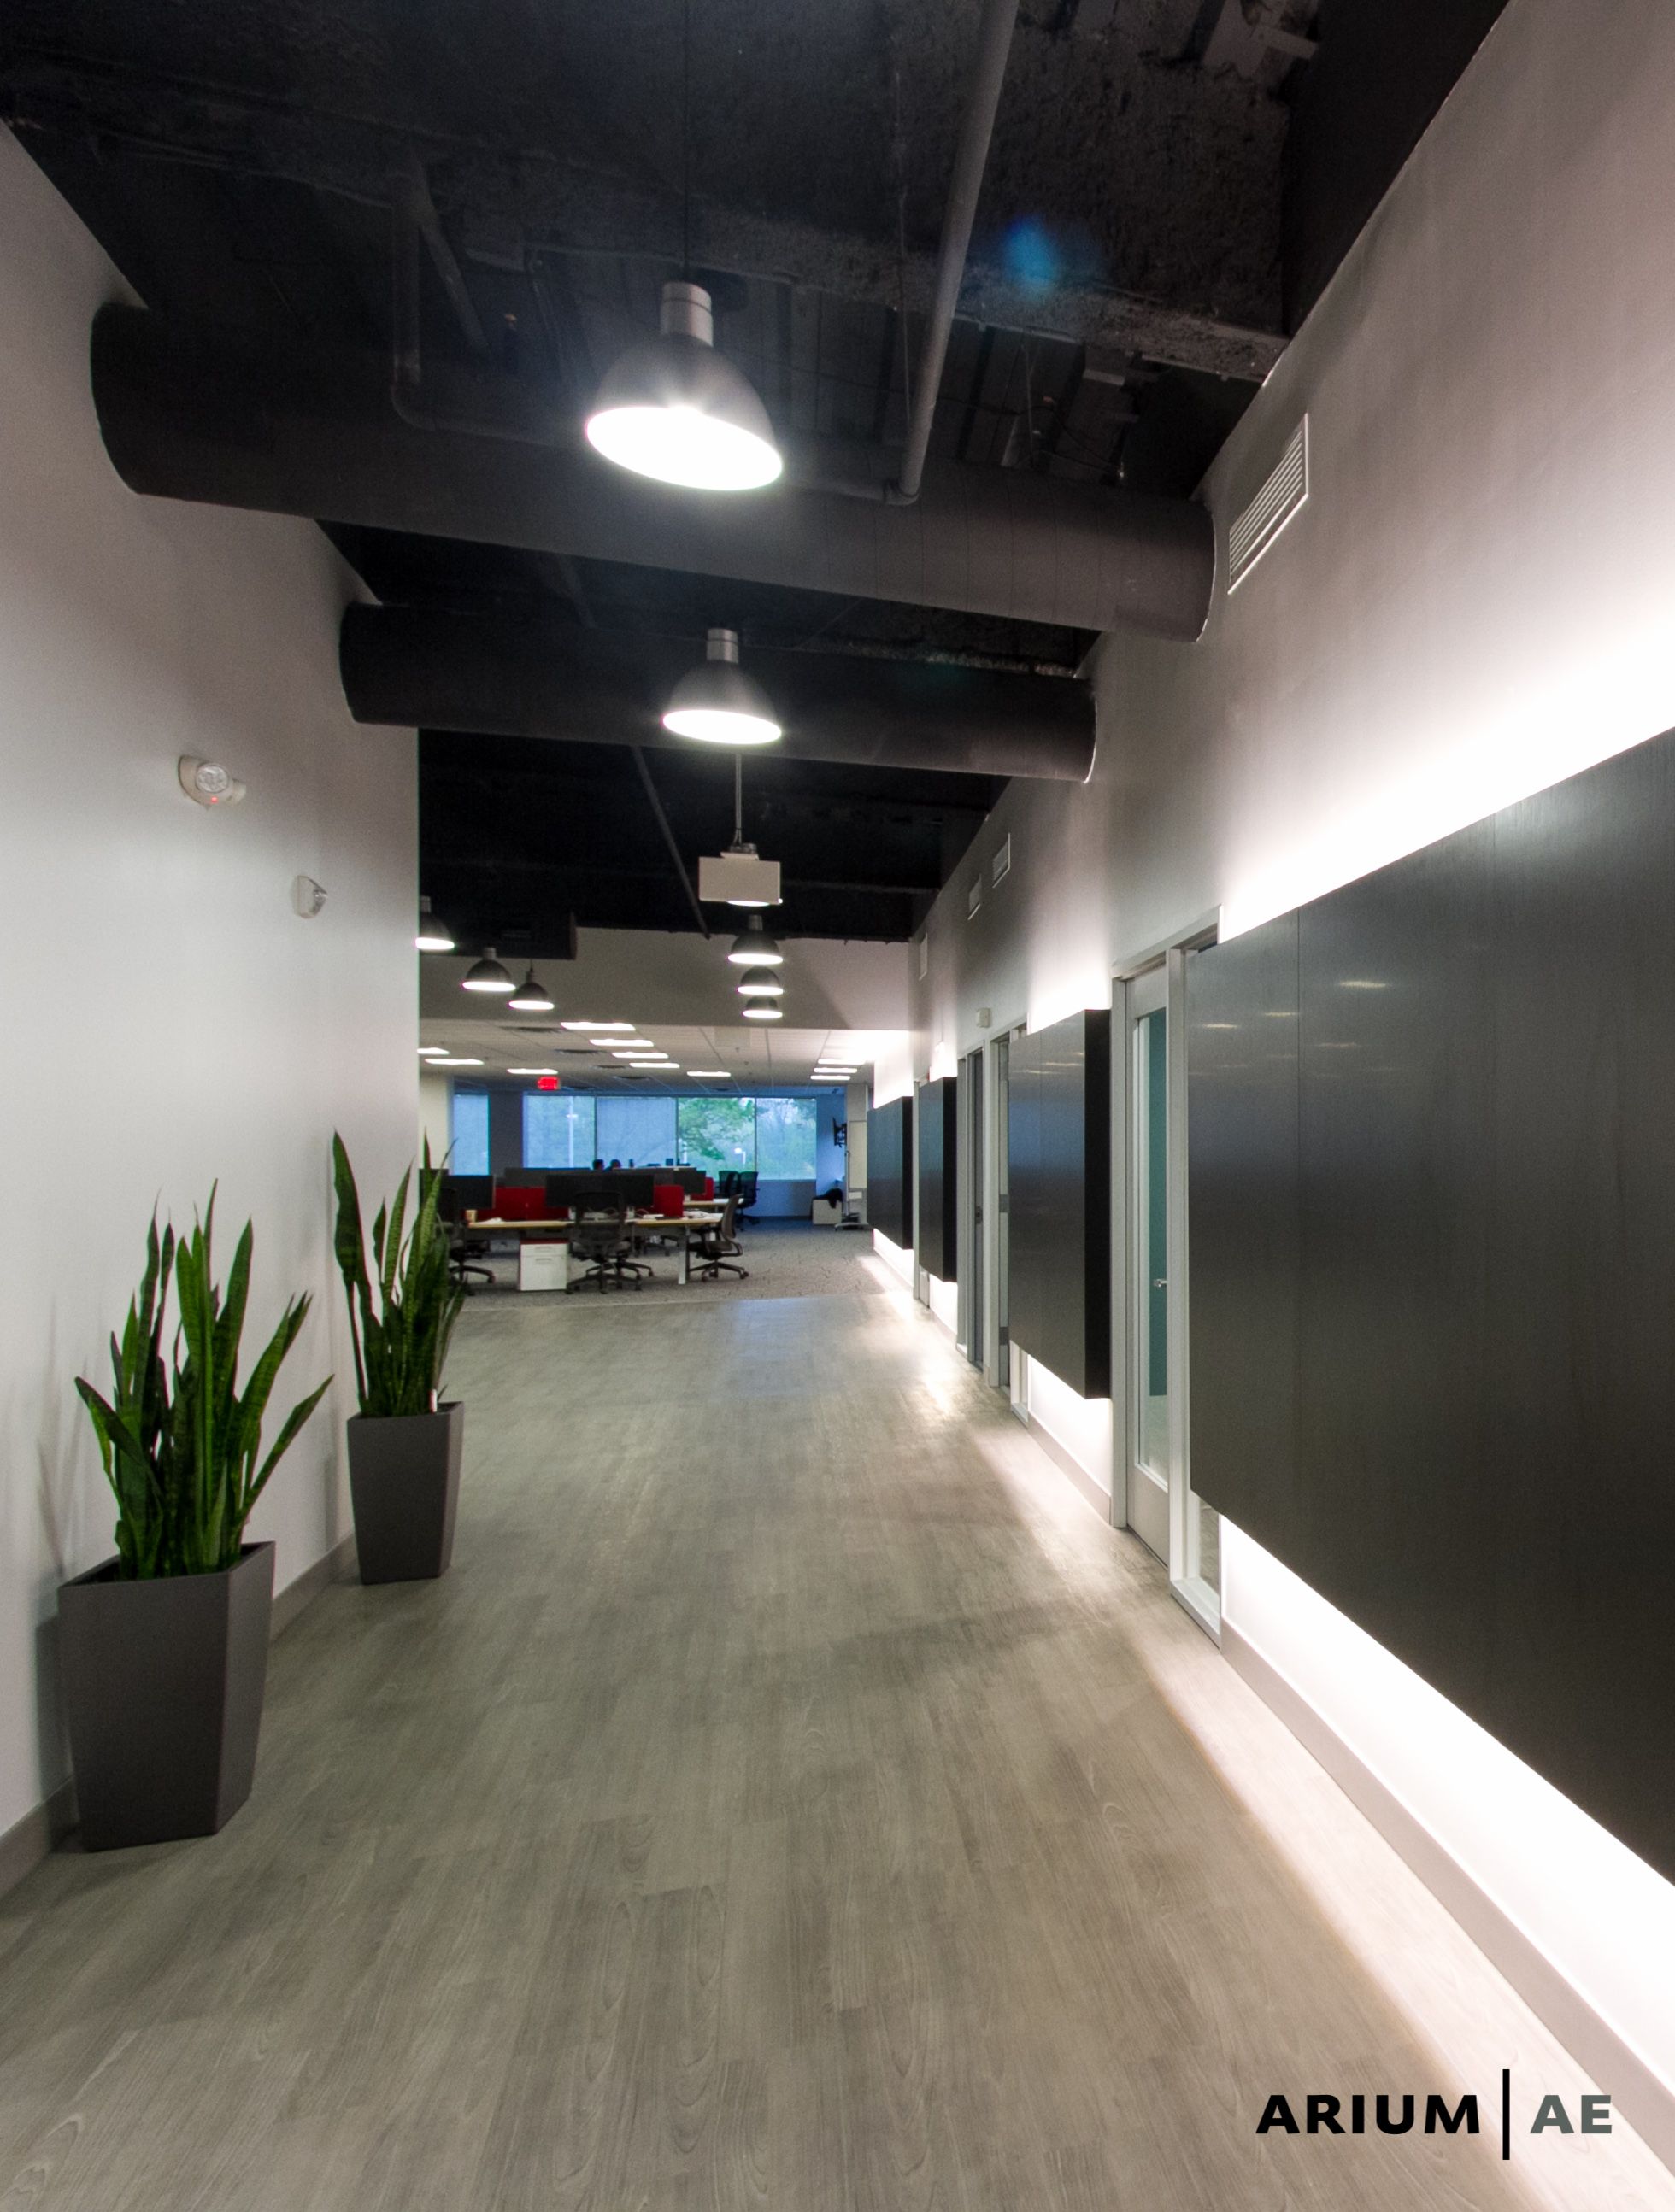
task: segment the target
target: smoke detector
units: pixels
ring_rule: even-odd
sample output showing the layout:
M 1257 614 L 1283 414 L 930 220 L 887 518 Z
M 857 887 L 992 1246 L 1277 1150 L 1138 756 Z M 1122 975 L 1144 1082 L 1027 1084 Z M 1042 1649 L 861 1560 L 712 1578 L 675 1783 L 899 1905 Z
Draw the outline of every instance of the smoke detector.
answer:
M 194 802 L 207 808 L 234 805 L 245 797 L 247 787 L 242 782 L 235 780 L 223 765 L 192 756 L 180 756 L 178 763 L 178 775 L 182 789 Z

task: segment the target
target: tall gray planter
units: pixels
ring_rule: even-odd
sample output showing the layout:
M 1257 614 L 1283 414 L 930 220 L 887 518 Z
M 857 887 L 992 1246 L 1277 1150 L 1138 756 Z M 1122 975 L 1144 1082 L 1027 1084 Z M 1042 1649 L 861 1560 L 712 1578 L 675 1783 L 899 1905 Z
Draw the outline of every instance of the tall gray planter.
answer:
M 237 1565 L 219 1572 L 137 1581 L 119 1580 L 113 1559 L 60 1588 L 58 1648 L 83 1845 L 95 1850 L 210 1834 L 219 1831 L 247 1799 L 253 1782 L 271 1632 L 274 1545 L 246 1544 Z
M 360 1577 L 363 1583 L 440 1577 L 449 1566 L 453 1549 L 463 1446 L 463 1403 L 451 1401 L 434 1413 L 392 1417 L 353 1416 L 347 1424 L 351 1491 Z

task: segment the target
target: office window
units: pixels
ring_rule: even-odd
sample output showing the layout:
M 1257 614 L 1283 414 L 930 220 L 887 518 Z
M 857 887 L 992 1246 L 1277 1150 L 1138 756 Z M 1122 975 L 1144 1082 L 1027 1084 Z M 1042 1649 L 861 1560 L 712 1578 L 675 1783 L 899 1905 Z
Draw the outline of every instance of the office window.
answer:
M 523 1124 L 522 1165 L 527 1169 L 588 1167 L 595 1156 L 595 1102 L 592 1097 L 562 1091 L 557 1093 L 525 1092 L 522 1102 Z
M 663 1164 L 676 1158 L 676 1101 L 671 1097 L 600 1097 L 596 1102 L 594 1152 L 604 1161 L 618 1160 L 623 1166 Z
M 756 1101 L 746 1097 L 705 1095 L 679 1100 L 679 1134 L 680 1162 L 715 1175 L 725 1170 L 747 1170 L 758 1166 Z
M 457 1175 L 485 1176 L 490 1174 L 490 1100 L 487 1092 L 455 1090 L 452 1102 L 450 1171 Z
M 770 1179 L 813 1180 L 815 1176 L 817 1122 L 819 1101 L 811 1097 L 770 1097 L 758 1100 L 756 1119 L 756 1163 L 759 1175 Z

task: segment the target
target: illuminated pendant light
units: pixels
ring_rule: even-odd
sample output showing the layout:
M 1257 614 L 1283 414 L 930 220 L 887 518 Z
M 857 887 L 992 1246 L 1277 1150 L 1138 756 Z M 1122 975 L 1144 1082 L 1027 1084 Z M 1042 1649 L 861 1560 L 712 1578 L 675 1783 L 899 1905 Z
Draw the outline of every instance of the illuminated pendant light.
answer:
M 751 968 L 779 966 L 784 957 L 777 942 L 767 931 L 759 914 L 752 916 L 745 929 L 735 939 L 727 957 L 730 963 Z
M 488 946 L 484 956 L 473 964 L 463 980 L 461 988 L 471 992 L 510 996 L 516 989 L 514 978 L 495 957 L 495 947 Z
M 765 408 L 751 383 L 714 346 L 713 301 L 702 285 L 673 279 L 662 287 L 659 337 L 631 346 L 606 374 L 586 422 L 586 436 L 597 452 L 620 466 L 657 481 L 691 489 L 736 492 L 760 488 L 779 478 L 783 465 Z
M 555 1002 L 536 979 L 533 969 L 529 966 L 524 982 L 518 987 L 508 1001 L 509 1007 L 520 1011 L 546 1012 L 554 1010 Z
M 419 901 L 419 917 L 415 939 L 416 949 L 428 952 L 445 952 L 455 949 L 456 940 L 452 931 L 433 911 L 431 900 L 428 895 L 422 895 Z
M 753 1020 L 777 1021 L 783 1018 L 783 1009 L 777 1005 L 768 1001 L 756 1000 L 744 1006 L 741 1011 L 744 1018 Z
M 783 994 L 784 982 L 769 968 L 753 968 L 746 970 L 737 987 L 740 995 L 753 998 L 776 998 Z
M 726 628 L 711 628 L 707 632 L 705 660 L 689 671 L 676 684 L 662 716 L 663 726 L 673 732 L 698 741 L 737 748 L 770 744 L 782 737 L 782 726 L 764 691 L 740 667 L 738 633 Z

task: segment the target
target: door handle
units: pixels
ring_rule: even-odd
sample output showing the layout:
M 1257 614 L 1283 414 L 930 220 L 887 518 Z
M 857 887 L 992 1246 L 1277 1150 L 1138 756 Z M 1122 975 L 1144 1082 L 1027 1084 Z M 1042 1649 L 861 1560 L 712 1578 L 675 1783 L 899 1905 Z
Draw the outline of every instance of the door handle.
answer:
M 1167 1278 L 1152 1279 L 1151 1288 L 1160 1288 L 1166 1287 L 1167 1282 Z

